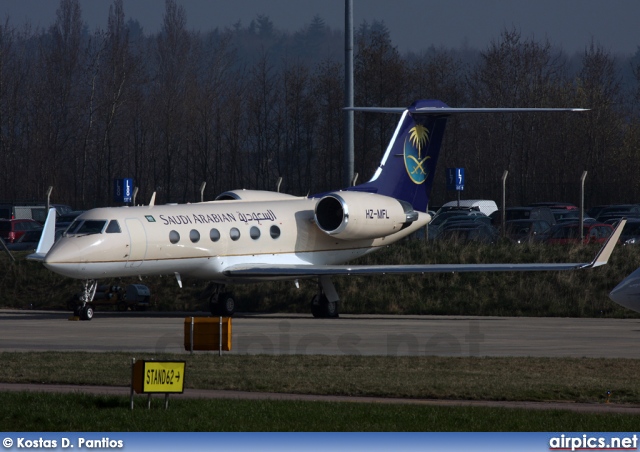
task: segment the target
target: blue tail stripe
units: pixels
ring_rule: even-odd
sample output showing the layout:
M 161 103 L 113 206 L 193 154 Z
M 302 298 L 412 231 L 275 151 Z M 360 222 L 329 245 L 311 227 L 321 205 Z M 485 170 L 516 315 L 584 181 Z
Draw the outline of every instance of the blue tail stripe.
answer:
M 367 182 L 348 189 L 347 190 L 373 192 L 409 202 L 416 210 L 426 211 L 432 187 L 446 123 L 447 115 L 437 112 L 436 108 L 448 108 L 443 102 L 431 100 L 415 101 L 406 111 L 382 160 L 380 167 L 371 180 Z M 425 108 L 432 110 L 418 111 Z

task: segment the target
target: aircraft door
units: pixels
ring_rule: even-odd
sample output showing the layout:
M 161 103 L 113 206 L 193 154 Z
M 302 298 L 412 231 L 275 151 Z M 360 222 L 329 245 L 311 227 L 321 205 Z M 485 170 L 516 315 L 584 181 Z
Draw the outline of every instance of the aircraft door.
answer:
M 129 248 L 130 246 L 128 261 L 124 266 L 134 268 L 141 266 L 142 263 L 146 255 L 147 247 L 147 239 L 144 227 L 140 220 L 133 218 L 129 218 L 125 220 L 127 229 L 129 236 Z

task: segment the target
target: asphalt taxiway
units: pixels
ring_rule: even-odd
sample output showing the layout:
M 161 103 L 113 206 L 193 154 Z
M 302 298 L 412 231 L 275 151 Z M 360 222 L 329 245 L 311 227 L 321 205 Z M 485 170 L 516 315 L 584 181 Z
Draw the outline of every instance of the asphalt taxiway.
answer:
M 640 358 L 640 319 L 495 317 L 437 316 L 341 315 L 340 319 L 315 319 L 308 315 L 280 314 L 240 314 L 232 319 L 232 353 L 247 354 L 298 354 L 416 356 L 510 356 L 617 358 Z M 193 316 L 207 316 L 207 313 L 97 312 L 92 321 L 70 321 L 68 312 L 0 310 L 0 351 L 104 351 L 188 353 L 184 347 L 184 319 Z

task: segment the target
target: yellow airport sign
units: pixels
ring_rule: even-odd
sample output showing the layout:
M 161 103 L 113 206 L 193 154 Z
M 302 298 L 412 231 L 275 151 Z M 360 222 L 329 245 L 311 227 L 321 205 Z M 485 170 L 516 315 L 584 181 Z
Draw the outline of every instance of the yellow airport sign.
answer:
M 134 363 L 133 376 L 133 388 L 136 393 L 184 393 L 185 361 L 138 361 Z

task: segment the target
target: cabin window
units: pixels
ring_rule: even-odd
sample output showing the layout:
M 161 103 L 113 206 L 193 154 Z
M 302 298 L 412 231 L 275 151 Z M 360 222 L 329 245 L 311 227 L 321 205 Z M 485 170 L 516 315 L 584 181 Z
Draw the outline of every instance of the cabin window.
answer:
M 105 232 L 108 233 L 121 233 L 121 229 L 117 220 L 111 220 L 108 225 Z
M 220 233 L 217 229 L 213 228 L 215 229 L 211 229 L 210 234 L 210 238 L 212 242 L 217 242 L 220 238 L 221 237 Z
M 193 229 L 190 232 L 189 237 L 192 243 L 197 243 L 200 239 L 200 234 L 197 230 Z
M 270 236 L 273 238 L 271 239 L 276 239 L 280 237 L 281 232 L 279 227 L 275 225 L 274 225 L 270 227 Z
M 237 241 L 240 237 L 240 231 L 236 228 L 235 227 L 230 230 L 230 236 L 233 241 Z
M 261 233 L 259 228 L 255 226 L 252 226 L 250 230 L 250 236 L 253 240 L 257 240 L 260 237 Z
M 175 244 L 179 242 L 180 240 L 180 235 L 177 231 L 173 230 L 171 230 L 169 235 L 169 239 L 172 244 Z

